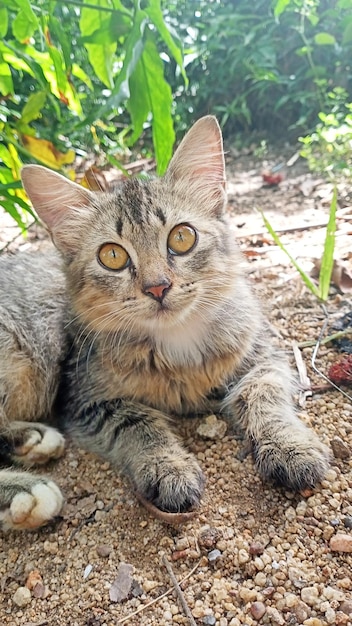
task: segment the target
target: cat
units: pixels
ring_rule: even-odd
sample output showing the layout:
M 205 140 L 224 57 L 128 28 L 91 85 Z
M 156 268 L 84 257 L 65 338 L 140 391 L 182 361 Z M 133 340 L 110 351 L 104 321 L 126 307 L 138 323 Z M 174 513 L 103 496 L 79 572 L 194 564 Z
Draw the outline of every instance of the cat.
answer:
M 251 442 L 255 463 L 262 477 L 288 489 L 298 490 L 313 486 L 323 479 L 329 465 L 329 450 L 298 418 L 293 404 L 294 378 L 284 356 L 271 344 L 269 327 L 251 290 L 241 263 L 242 259 L 225 216 L 226 199 L 224 155 L 220 128 L 215 118 L 207 115 L 192 126 L 179 146 L 163 178 L 147 179 L 130 178 L 108 191 L 93 192 L 39 165 L 26 165 L 21 173 L 24 187 L 41 220 L 47 226 L 55 247 L 44 253 L 23 253 L 0 261 L 0 451 L 2 460 L 17 467 L 0 470 L 0 521 L 5 529 L 38 528 L 58 515 L 64 499 L 55 482 L 22 469 L 63 455 L 65 434 L 79 445 L 103 457 L 130 479 L 136 491 L 163 511 L 178 512 L 198 506 L 206 480 L 194 456 L 184 449 L 174 430 L 177 416 L 216 413 L 241 428 Z M 53 415 L 59 430 L 47 423 Z

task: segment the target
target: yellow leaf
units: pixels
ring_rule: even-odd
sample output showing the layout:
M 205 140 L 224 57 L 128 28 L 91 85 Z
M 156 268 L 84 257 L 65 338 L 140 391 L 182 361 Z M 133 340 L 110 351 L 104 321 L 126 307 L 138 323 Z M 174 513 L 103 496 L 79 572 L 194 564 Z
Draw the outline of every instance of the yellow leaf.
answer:
M 72 163 L 75 157 L 75 153 L 72 149 L 65 153 L 60 152 L 50 141 L 44 139 L 40 139 L 27 135 L 22 135 L 21 137 L 24 146 L 32 155 L 42 163 L 54 169 L 60 169 L 65 164 Z

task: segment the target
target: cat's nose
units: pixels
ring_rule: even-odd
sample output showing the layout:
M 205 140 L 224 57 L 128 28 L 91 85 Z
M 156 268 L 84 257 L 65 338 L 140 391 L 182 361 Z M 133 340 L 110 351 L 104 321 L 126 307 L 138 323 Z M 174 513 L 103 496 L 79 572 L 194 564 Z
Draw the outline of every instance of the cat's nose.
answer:
M 143 288 L 143 293 L 153 298 L 161 303 L 172 284 L 166 280 L 157 285 L 148 285 Z

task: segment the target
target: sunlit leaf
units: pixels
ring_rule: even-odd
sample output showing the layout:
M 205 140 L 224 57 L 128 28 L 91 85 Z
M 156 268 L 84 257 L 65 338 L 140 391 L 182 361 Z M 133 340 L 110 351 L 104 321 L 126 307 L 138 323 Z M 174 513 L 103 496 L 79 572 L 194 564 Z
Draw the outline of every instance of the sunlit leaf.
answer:
M 39 23 L 37 18 L 31 7 L 29 0 L 16 0 L 16 3 L 20 9 L 12 24 L 12 30 L 13 34 L 18 41 L 22 42 L 27 41 L 31 37 L 38 27 Z
M 153 141 L 157 164 L 157 171 L 160 175 L 164 173 L 171 157 L 175 136 L 171 112 L 172 108 L 172 91 L 164 76 L 164 71 L 163 62 L 159 54 L 152 31 L 148 31 L 145 46 L 141 60 L 143 66 L 145 77 L 145 88 L 148 95 L 150 109 L 153 117 L 152 129 Z
M 26 124 L 36 119 L 40 116 L 40 113 L 45 104 L 47 96 L 46 92 L 42 91 L 38 91 L 38 92 L 31 94 L 22 110 L 21 121 Z
M 22 143 L 31 155 L 42 163 L 54 169 L 59 169 L 66 164 L 72 163 L 75 157 L 75 153 L 72 149 L 65 153 L 60 152 L 54 145 L 53 143 L 47 140 L 37 138 L 26 135 L 22 135 Z
M 181 70 L 182 75 L 186 84 L 188 84 L 188 80 L 185 71 L 183 58 L 182 43 L 175 33 L 172 35 L 169 28 L 165 22 L 161 7 L 161 0 L 150 0 L 145 10 L 155 26 Z
M 274 13 L 275 17 L 279 17 L 285 10 L 289 4 L 290 4 L 291 0 L 277 0 L 274 4 Z
M 314 40 L 317 45 L 333 45 L 337 42 L 336 41 L 335 37 L 329 33 L 325 32 L 321 32 L 316 34 L 315 33 Z
M 4 61 L 0 59 L 0 94 L 3 96 L 14 95 L 14 88 L 12 76 L 10 68 L 8 63 Z
M 86 43 L 85 46 L 88 52 L 89 61 L 93 68 L 96 75 L 108 88 L 112 88 L 114 84 L 113 77 L 113 60 L 117 45 L 116 42 L 105 41 L 97 43 Z M 109 29 L 110 27 L 111 14 L 97 10 L 100 7 L 107 7 L 111 8 L 110 0 L 95 0 L 96 9 L 83 7 L 81 11 L 80 24 L 81 33 L 83 37 L 89 37 L 96 32 L 99 36 L 99 31 Z
M 8 12 L 7 8 L 2 6 L 1 8 L 0 6 L 0 37 L 5 37 L 7 33 L 8 27 Z M 1 69 L 0 71 L 0 77 L 1 75 Z

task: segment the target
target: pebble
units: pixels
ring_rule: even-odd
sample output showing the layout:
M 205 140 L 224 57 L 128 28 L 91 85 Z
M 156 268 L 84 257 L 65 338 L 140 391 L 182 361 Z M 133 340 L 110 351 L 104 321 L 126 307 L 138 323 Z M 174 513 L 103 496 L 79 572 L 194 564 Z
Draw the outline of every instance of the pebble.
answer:
M 250 559 L 250 556 L 248 552 L 244 549 L 240 549 L 238 552 L 238 560 L 239 564 L 243 564 L 247 563 Z
M 26 587 L 18 587 L 13 597 L 13 602 L 19 607 L 23 607 L 30 603 L 31 601 L 31 594 L 30 590 Z
M 109 557 L 112 551 L 112 546 L 105 544 L 101 544 L 96 547 L 96 552 L 98 556 L 105 558 Z
M 206 527 L 201 530 L 198 537 L 198 543 L 199 547 L 204 549 L 209 550 L 215 547 L 222 534 L 221 531 L 214 527 Z
M 254 619 L 259 620 L 262 618 L 266 611 L 266 607 L 265 607 L 264 603 L 263 603 L 259 601 L 255 601 L 251 606 L 250 610 L 252 615 Z
M 352 553 L 352 535 L 345 534 L 341 533 L 337 533 L 337 534 L 330 538 L 330 550 L 334 551 L 346 553 Z
M 224 420 L 220 420 L 214 415 L 208 415 L 197 428 L 197 432 L 201 437 L 210 439 L 215 440 L 222 439 L 227 431 L 227 424 Z
M 344 518 L 343 521 L 344 526 L 349 529 L 352 529 L 352 516 L 348 516 Z
M 310 606 L 315 606 L 319 598 L 319 592 L 317 588 L 313 587 L 305 587 L 301 589 L 301 598 L 303 602 Z
M 310 618 L 304 621 L 303 624 L 305 626 L 323 626 L 323 622 L 319 619 L 314 617 L 315 618 Z
M 208 615 L 203 618 L 202 623 L 203 624 L 207 626 L 215 626 L 216 622 L 216 619 L 214 615 Z
M 207 556 L 210 563 L 214 563 L 215 562 L 220 558 L 222 557 L 222 554 L 220 550 L 216 549 L 215 549 L 211 551 L 210 551 Z
M 331 440 L 331 447 L 335 458 L 341 459 L 344 460 L 348 460 L 351 456 L 351 452 L 349 447 L 340 437 L 336 436 Z
M 249 553 L 252 555 L 259 555 L 263 554 L 264 550 L 264 545 L 257 541 L 252 543 L 251 544 L 249 548 Z
M 282 626 L 285 624 L 285 620 L 283 617 L 275 607 L 267 607 L 266 612 L 267 615 L 270 621 L 269 623 L 271 623 L 275 625 Z
M 350 616 L 352 616 L 352 600 L 344 600 L 341 604 L 339 608 L 342 612 Z

